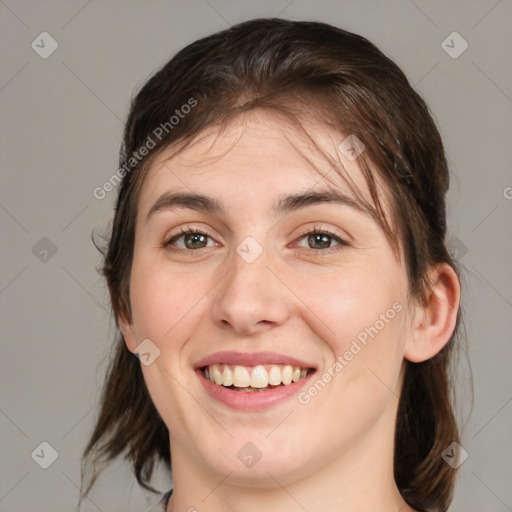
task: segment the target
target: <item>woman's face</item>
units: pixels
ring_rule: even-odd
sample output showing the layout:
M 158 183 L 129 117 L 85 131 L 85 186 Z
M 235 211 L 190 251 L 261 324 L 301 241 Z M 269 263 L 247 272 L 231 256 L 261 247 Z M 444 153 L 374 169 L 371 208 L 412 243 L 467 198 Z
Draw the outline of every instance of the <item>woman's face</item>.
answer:
M 217 483 L 228 474 L 231 481 L 258 486 L 276 486 L 274 478 L 283 485 L 350 459 L 362 468 L 380 453 L 392 460 L 392 444 L 405 342 L 411 334 L 411 308 L 405 265 L 398 260 L 377 221 L 360 207 L 353 193 L 326 161 L 316 154 L 293 128 L 269 114 L 251 113 L 222 133 L 211 130 L 185 150 L 169 159 L 170 152 L 164 153 L 152 164 L 140 195 L 130 287 L 132 323 L 120 323 L 131 352 L 140 344 L 142 368 L 152 400 L 170 431 L 173 465 L 186 465 L 217 477 Z M 309 127 L 322 149 L 340 160 L 367 200 L 370 196 L 352 153 L 337 148 L 345 138 L 318 124 Z M 338 200 L 320 201 L 313 194 L 339 194 Z M 296 151 L 297 147 L 320 169 L 322 176 Z M 173 194 L 183 194 L 182 201 L 173 200 Z M 181 229 L 198 233 L 183 235 Z

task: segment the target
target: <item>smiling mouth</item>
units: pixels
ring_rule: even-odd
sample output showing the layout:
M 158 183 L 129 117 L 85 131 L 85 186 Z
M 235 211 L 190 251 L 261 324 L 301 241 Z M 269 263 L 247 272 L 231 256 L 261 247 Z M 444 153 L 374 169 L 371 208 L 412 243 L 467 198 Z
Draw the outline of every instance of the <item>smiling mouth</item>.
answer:
M 199 368 L 204 377 L 212 383 L 234 391 L 243 393 L 252 392 L 260 392 L 269 390 L 284 386 L 288 386 L 303 379 L 315 371 L 313 368 L 306 368 L 298 366 L 273 364 L 274 365 L 261 365 L 249 366 L 222 364 L 213 364 Z

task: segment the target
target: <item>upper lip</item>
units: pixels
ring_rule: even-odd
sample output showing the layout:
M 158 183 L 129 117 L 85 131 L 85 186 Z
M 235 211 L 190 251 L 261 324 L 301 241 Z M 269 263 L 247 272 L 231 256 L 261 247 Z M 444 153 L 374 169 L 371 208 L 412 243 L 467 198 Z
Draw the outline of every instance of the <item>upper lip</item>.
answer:
M 197 362 L 194 366 L 197 368 L 215 364 L 229 364 L 247 366 L 280 364 L 285 365 L 299 366 L 303 368 L 315 368 L 310 363 L 288 356 L 274 352 L 266 351 L 255 352 L 219 351 L 208 356 Z

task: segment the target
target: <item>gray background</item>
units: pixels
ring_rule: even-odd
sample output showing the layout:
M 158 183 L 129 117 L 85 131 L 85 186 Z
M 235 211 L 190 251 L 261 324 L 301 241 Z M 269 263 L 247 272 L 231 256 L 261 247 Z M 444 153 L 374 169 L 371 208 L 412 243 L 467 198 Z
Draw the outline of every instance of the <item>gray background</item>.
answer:
M 73 511 L 79 494 L 79 458 L 93 424 L 97 399 L 115 329 L 109 317 L 106 288 L 95 269 L 100 258 L 90 239 L 91 231 L 105 227 L 110 220 L 115 191 L 100 202 L 91 193 L 115 172 L 123 124 L 133 90 L 184 45 L 200 37 L 251 17 L 268 16 L 326 21 L 364 35 L 398 63 L 433 110 L 445 142 L 452 173 L 449 207 L 450 245 L 464 264 L 464 301 L 475 390 L 475 407 L 464 429 L 463 445 L 469 456 L 463 465 L 452 511 L 499 512 L 512 510 L 510 433 L 512 424 L 511 343 L 512 289 L 510 219 L 512 204 L 511 148 L 512 74 L 510 69 L 512 5 L 509 0 L 450 1 L 403 0 L 383 1 L 276 0 L 255 2 L 230 0 L 152 1 L 59 1 L 47 2 L 6 0 L 0 3 L 1 54 L 0 97 L 2 111 L 0 220 L 2 229 L 0 295 L 2 352 L 0 410 L 1 459 L 0 472 L 0 511 L 17 512 Z M 82 510 L 140 512 L 156 497 L 139 489 L 125 463 L 112 465 Z M 45 30 L 59 43 L 56 51 L 44 60 L 30 45 Z M 447 54 L 441 43 L 456 30 L 470 46 L 457 59 Z M 461 411 L 467 416 L 468 382 L 465 364 L 459 380 Z M 51 453 L 37 448 L 45 440 L 59 455 L 47 470 L 36 464 Z M 154 482 L 162 491 L 168 488 L 167 474 L 160 472 Z M 461 39 L 448 40 L 452 52 L 461 50 Z

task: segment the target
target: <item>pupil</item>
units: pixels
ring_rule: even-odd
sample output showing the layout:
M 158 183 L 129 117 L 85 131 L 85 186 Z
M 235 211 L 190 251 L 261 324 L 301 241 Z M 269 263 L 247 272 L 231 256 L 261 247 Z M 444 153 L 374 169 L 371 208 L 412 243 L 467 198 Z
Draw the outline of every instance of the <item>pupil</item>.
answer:
M 202 240 L 204 243 L 204 235 L 197 233 L 193 233 L 195 234 L 190 234 L 186 239 L 186 244 L 188 248 L 193 248 L 195 247 L 195 243 L 198 242 L 200 243 Z M 192 241 L 190 244 L 188 243 L 191 239 Z
M 322 238 L 324 241 L 324 245 L 327 244 L 327 248 L 329 245 L 328 235 L 322 234 L 313 234 L 315 235 L 311 235 L 311 238 L 315 241 L 312 243 L 316 246 L 318 244 L 316 243 L 322 244 Z M 314 248 L 318 248 L 319 247 L 312 247 Z

